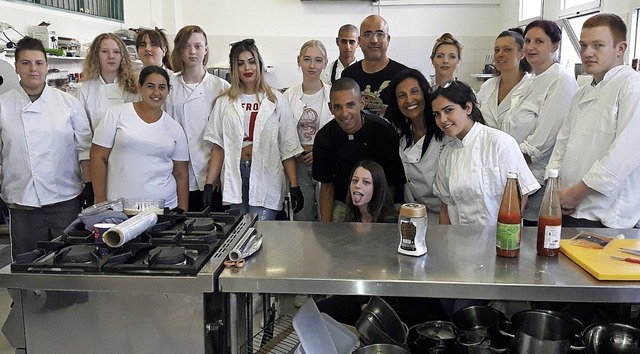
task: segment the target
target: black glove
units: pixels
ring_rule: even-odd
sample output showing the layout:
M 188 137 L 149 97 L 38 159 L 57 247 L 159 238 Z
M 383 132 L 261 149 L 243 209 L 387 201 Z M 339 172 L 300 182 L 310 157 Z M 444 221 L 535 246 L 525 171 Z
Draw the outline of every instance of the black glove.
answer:
M 213 200 L 213 185 L 211 184 L 205 184 L 202 194 L 202 200 L 203 208 L 206 208 L 212 206 Z
M 295 187 L 291 187 L 290 190 L 291 202 L 293 209 L 294 213 L 298 213 L 299 212 L 303 209 L 304 205 L 304 198 L 301 190 L 299 186 Z
M 86 182 L 80 196 L 81 196 L 81 203 L 82 209 L 88 208 L 94 204 L 94 193 L 92 185 L 92 182 Z
M 170 213 L 173 214 L 181 215 L 185 213 L 185 210 L 181 209 L 180 207 L 176 207 L 176 208 L 170 210 Z

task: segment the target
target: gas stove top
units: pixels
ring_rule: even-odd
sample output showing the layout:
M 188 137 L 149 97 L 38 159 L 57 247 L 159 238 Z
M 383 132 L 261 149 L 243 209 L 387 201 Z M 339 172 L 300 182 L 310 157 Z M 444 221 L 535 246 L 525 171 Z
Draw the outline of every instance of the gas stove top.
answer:
M 74 274 L 123 274 L 195 276 L 231 234 L 239 233 L 238 226 L 243 217 L 225 213 L 187 213 L 180 215 L 159 215 L 157 224 L 139 236 L 118 248 L 110 248 L 103 244 L 94 242 L 93 234 L 85 230 L 75 230 L 46 242 L 40 242 L 37 249 L 28 253 L 17 255 L 15 262 L 11 264 L 12 272 L 53 273 Z

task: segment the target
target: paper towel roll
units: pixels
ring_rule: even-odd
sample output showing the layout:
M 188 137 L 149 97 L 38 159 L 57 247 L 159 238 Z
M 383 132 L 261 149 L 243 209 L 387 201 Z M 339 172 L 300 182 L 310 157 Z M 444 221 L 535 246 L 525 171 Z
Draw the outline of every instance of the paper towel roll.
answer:
M 151 211 L 145 211 L 104 232 L 103 236 L 103 240 L 106 245 L 110 247 L 120 247 L 125 243 L 136 237 L 157 223 L 157 215 Z
M 16 73 L 15 69 L 14 58 L 5 57 L 4 55 L 0 55 L 0 94 L 4 93 L 14 88 L 19 87 L 19 77 Z

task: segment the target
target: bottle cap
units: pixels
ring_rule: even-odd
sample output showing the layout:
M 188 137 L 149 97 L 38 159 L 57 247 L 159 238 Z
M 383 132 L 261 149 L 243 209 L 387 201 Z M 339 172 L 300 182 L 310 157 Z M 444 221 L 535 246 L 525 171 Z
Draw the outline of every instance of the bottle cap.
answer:
M 508 172 L 507 174 L 507 178 L 513 179 L 517 179 L 518 177 L 518 173 L 516 172 Z
M 400 211 L 400 216 L 402 216 L 412 218 L 424 217 L 428 214 L 427 213 L 425 205 L 416 203 L 406 203 L 401 206 Z
M 558 178 L 559 174 L 559 171 L 556 169 L 551 169 L 550 168 L 548 177 L 551 178 Z

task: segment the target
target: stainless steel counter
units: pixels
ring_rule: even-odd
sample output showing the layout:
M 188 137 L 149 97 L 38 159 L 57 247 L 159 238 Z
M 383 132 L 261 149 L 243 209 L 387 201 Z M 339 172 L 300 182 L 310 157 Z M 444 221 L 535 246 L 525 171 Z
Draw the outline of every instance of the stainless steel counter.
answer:
M 257 222 L 257 228 L 264 236 L 262 249 L 240 269 L 225 269 L 219 279 L 220 291 L 234 293 L 256 293 L 360 294 L 366 295 L 493 299 L 580 302 L 640 302 L 640 282 L 599 281 L 562 254 L 555 258 L 538 257 L 535 250 L 536 228 L 524 228 L 520 256 L 511 260 L 495 256 L 495 228 L 490 227 L 430 225 L 427 236 L 428 253 L 420 258 L 397 254 L 397 226 L 392 224 L 322 223 L 300 222 Z M 621 230 L 599 229 L 595 232 L 614 236 L 622 232 L 627 238 L 639 238 L 640 230 Z M 563 228 L 563 238 L 570 238 L 583 229 Z

